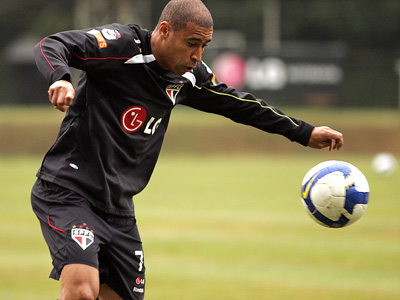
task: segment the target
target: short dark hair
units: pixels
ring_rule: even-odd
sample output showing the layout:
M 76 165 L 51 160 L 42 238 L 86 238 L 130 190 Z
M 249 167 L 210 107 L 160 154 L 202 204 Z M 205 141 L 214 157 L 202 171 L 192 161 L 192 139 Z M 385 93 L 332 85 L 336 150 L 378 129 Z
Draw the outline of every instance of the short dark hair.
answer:
M 178 31 L 182 29 L 186 28 L 188 22 L 192 22 L 201 27 L 209 29 L 213 27 L 213 20 L 211 14 L 208 9 L 201 0 L 171 0 L 165 7 L 161 14 L 160 19 L 159 17 L 158 25 L 165 21 L 170 23 L 174 31 Z

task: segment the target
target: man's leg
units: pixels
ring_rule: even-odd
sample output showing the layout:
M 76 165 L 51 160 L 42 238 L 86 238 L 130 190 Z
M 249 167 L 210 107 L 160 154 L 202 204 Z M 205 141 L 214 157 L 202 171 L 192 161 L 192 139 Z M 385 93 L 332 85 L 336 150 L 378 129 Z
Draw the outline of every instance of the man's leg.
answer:
M 59 300 L 95 300 L 99 293 L 100 288 L 99 277 L 99 271 L 95 268 L 87 265 L 79 264 L 71 264 L 64 266 L 61 275 L 61 290 Z
M 119 295 L 106 284 L 99 285 L 99 274 L 97 269 L 90 266 L 78 264 L 72 264 L 64 266 L 61 276 L 61 291 L 59 300 L 84 300 L 88 299 L 93 300 L 97 299 L 97 294 L 99 300 L 124 300 Z

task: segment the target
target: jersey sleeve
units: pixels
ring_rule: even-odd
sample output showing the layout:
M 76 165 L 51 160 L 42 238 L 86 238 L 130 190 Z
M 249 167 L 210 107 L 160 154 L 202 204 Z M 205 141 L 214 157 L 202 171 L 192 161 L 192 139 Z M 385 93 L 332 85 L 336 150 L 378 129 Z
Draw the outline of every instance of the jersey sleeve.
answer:
M 240 92 L 233 88 L 219 81 L 209 68 L 204 63 L 196 72 L 196 84 L 194 87 L 193 92 L 183 104 L 195 108 L 199 110 L 224 116 L 236 122 L 254 127 L 269 133 L 278 134 L 282 135 L 289 139 L 302 145 L 307 146 L 312 131 L 314 127 L 306 122 L 289 116 L 284 113 L 280 110 L 270 105 L 265 101 L 257 98 L 250 93 Z
M 102 71 L 111 66 L 109 62 L 131 58 L 125 49 L 131 49 L 131 52 L 139 52 L 132 36 L 132 32 L 125 26 L 118 24 L 111 24 L 102 27 L 89 29 L 67 31 L 48 36 L 43 39 L 35 46 L 34 50 L 35 60 L 39 70 L 47 80 L 50 85 L 56 81 L 63 79 L 71 81 L 70 67 L 86 71 Z

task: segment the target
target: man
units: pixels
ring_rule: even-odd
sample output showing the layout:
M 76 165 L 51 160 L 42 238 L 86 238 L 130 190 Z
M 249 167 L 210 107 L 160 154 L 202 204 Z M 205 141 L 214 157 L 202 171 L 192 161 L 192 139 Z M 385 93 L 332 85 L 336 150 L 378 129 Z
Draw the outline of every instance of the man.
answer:
M 213 22 L 210 12 L 200 0 L 172 0 L 166 6 L 154 31 L 150 33 L 136 25 L 126 25 L 112 24 L 97 28 L 64 32 L 44 38 L 35 48 L 36 61 L 39 69 L 50 84 L 49 93 L 50 101 L 56 109 L 67 112 L 55 143 L 45 156 L 32 192 L 32 206 L 40 221 L 42 231 L 50 250 L 54 268 L 50 276 L 55 279 L 61 279 L 60 300 L 71 299 L 143 299 L 145 284 L 143 250 L 136 224 L 132 198 L 146 186 L 156 163 L 167 127 L 171 110 L 178 104 L 225 116 L 237 122 L 250 125 L 265 131 L 282 135 L 305 146 L 316 148 L 340 149 L 343 144 L 342 134 L 327 127 L 314 127 L 305 122 L 288 116 L 248 93 L 242 93 L 219 82 L 212 72 L 201 60 L 204 49 L 212 40 Z M 72 85 L 69 66 L 83 70 L 76 92 Z

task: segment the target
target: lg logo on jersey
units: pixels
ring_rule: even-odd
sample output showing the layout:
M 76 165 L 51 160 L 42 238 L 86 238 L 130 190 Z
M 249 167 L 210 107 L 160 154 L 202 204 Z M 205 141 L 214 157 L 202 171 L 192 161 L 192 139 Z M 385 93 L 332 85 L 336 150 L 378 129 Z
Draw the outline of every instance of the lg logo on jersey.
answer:
M 128 108 L 122 115 L 121 118 L 121 124 L 125 132 L 132 133 L 136 132 L 146 121 L 147 114 L 146 110 L 142 107 L 138 106 Z M 156 121 L 155 117 L 151 117 L 147 123 L 144 132 L 146 134 L 153 135 L 160 124 L 163 118 L 160 118 Z

